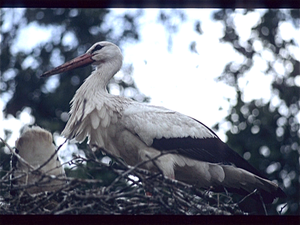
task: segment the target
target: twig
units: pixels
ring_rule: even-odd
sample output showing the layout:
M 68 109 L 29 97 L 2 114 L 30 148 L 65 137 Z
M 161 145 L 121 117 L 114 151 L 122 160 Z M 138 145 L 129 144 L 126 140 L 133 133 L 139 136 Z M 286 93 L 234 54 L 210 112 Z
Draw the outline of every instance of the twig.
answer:
M 24 159 L 12 149 L 11 148 L 6 142 L 7 141 L 3 140 L 0 136 L 0 140 L 7 146 L 11 153 L 15 156 L 23 163 L 31 169 L 34 170 L 34 167 L 31 165 Z
M 265 214 L 266 215 L 268 215 L 264 202 L 262 197 L 259 191 L 257 191 L 258 194 L 260 198 L 260 200 L 262 204 Z
M 283 209 L 289 204 L 286 203 L 285 205 L 280 208 L 279 213 L 281 216 Z
M 67 138 L 55 151 L 49 158 L 49 159 L 42 164 L 38 167 L 31 172 L 33 172 L 38 171 L 47 164 L 48 164 L 53 157 L 57 155 L 57 153 L 60 149 L 67 141 Z M 48 171 L 47 171 L 45 172 L 50 172 Z
M 251 196 L 256 194 L 258 190 L 256 188 L 255 190 L 244 197 L 236 204 L 238 204 L 242 203 L 242 202 Z

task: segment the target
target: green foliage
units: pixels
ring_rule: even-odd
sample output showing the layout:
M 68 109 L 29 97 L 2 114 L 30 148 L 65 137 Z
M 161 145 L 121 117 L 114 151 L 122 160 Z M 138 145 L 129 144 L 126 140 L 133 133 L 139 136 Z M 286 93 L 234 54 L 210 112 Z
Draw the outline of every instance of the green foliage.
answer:
M 39 76 L 44 72 L 52 68 L 65 60 L 69 60 L 83 53 L 93 44 L 99 41 L 106 40 L 111 41 L 118 45 L 125 41 L 133 40 L 137 41 L 139 37 L 135 23 L 136 19 L 140 14 L 139 10 L 136 14 L 125 13 L 123 17 L 115 18 L 127 26 L 121 27 L 109 27 L 105 29 L 100 29 L 103 24 L 104 18 L 110 11 L 106 9 L 26 9 L 24 13 L 22 22 L 12 23 L 12 29 L 2 32 L 1 57 L 1 72 L 3 75 L 3 80 L 1 80 L 1 89 L 2 93 L 9 93 L 12 95 L 5 108 L 5 114 L 11 114 L 15 116 L 26 106 L 30 107 L 36 123 L 52 132 L 57 131 L 62 131 L 67 120 L 61 117 L 62 113 L 69 111 L 69 103 L 76 91 L 90 73 L 93 68 L 89 67 L 79 69 L 75 72 L 67 73 L 48 79 L 41 79 Z M 13 55 L 12 50 L 12 44 L 16 38 L 20 29 L 33 24 L 50 29 L 55 27 L 49 41 L 38 46 L 26 53 L 19 51 Z M 27 60 L 34 60 L 36 66 L 30 65 L 26 67 L 23 63 Z M 124 82 L 127 86 L 124 88 L 136 88 L 134 82 L 128 83 Z M 3 14 L 14 14 L 13 9 L 5 9 Z M 114 34 L 115 29 L 121 29 L 122 33 L 118 35 Z M 56 87 L 49 89 L 49 83 Z M 130 73 L 123 76 L 130 76 Z M 147 99 L 143 97 L 142 101 Z
M 299 29 L 299 10 L 267 10 L 262 16 L 259 23 L 252 28 L 252 32 L 248 40 L 242 44 L 234 26 L 234 18 L 236 11 L 229 9 L 225 9 L 219 11 L 214 14 L 214 19 L 223 22 L 226 31 L 220 41 L 231 44 L 233 48 L 246 58 L 243 63 L 233 66 L 233 62 L 228 63 L 219 79 L 234 87 L 238 93 L 236 103 L 231 109 L 225 120 L 231 123 L 231 128 L 226 134 L 228 138 L 228 145 L 240 153 L 248 158 L 250 163 L 255 167 L 268 174 L 267 177 L 271 180 L 275 180 L 281 186 L 288 196 L 287 200 L 281 198 L 278 203 L 287 201 L 288 205 L 288 209 L 287 214 L 299 214 L 299 192 L 300 188 L 299 183 L 299 122 L 296 117 L 299 113 L 300 103 L 299 99 L 300 95 L 300 88 L 295 83 L 295 77 L 300 75 L 300 64 L 289 49 L 296 47 L 294 37 L 289 40 L 282 39 L 279 30 L 279 26 L 283 21 L 291 22 Z M 247 102 L 243 101 L 243 89 L 239 85 L 239 79 L 249 72 L 254 65 L 254 57 L 262 58 L 268 65 L 264 73 L 273 76 L 272 87 L 272 96 L 269 102 L 264 102 L 260 99 Z M 262 54 L 264 50 L 271 51 L 274 60 L 264 59 Z M 264 46 L 260 51 L 254 49 L 253 44 L 258 41 Z M 284 71 L 283 75 L 275 69 L 278 64 L 283 65 Z M 279 104 L 275 105 L 271 101 L 275 99 L 279 99 Z M 269 213 L 276 213 L 274 206 Z M 252 11 L 244 10 L 245 15 Z M 216 124 L 217 129 L 221 124 Z

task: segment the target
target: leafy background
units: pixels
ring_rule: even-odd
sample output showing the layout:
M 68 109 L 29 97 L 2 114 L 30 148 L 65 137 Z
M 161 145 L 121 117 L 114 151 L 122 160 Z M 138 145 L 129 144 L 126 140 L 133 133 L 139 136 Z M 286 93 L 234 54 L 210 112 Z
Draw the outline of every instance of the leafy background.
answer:
M 263 14 L 259 22 L 252 30 L 246 44 L 241 45 L 239 34 L 234 25 L 234 20 L 237 13 L 241 14 L 232 9 L 220 9 L 213 13 L 213 20 L 221 22 L 224 28 L 224 34 L 220 41 L 228 44 L 245 58 L 244 63 L 228 62 L 218 80 L 236 89 L 236 103 L 232 105 L 225 120 L 214 126 L 215 131 L 219 129 L 221 125 L 225 121 L 230 125 L 230 129 L 226 132 L 228 139 L 227 144 L 246 158 L 253 166 L 266 173 L 269 179 L 277 182 L 288 195 L 288 199 L 279 199 L 276 203 L 268 208 L 269 214 L 276 214 L 276 208 L 279 204 L 287 202 L 286 214 L 300 214 L 299 205 L 299 136 L 299 122 L 296 117 L 299 113 L 300 101 L 299 102 L 300 90 L 295 81 L 300 77 L 299 62 L 290 49 L 298 47 L 293 38 L 289 41 L 281 40 L 278 27 L 281 22 L 288 21 L 299 30 L 299 10 L 295 9 L 288 10 L 270 9 Z M 69 103 L 75 92 L 89 74 L 92 68 L 88 67 L 79 69 L 80 77 L 69 72 L 61 74 L 54 91 L 49 86 L 50 80 L 40 79 L 39 75 L 58 64 L 75 57 L 87 50 L 92 44 L 100 40 L 108 40 L 120 46 L 127 42 L 140 42 L 139 26 L 138 21 L 143 15 L 143 10 L 131 10 L 115 17 L 123 25 L 118 27 L 118 33 L 115 27 L 106 24 L 106 29 L 101 29 L 105 16 L 111 11 L 107 9 L 36 9 L 27 9 L 20 19 L 8 18 L 3 15 L 7 14 L 14 15 L 13 9 L 1 9 L 1 17 L 12 20 L 10 30 L 1 31 L 1 77 L 0 84 L 1 98 L 5 100 L 4 114 L 6 118 L 13 116 L 20 119 L 20 112 L 26 107 L 30 108 L 36 124 L 52 132 L 62 132 L 66 122 L 66 114 L 69 110 Z M 257 99 L 247 103 L 243 99 L 243 89 L 239 82 L 254 65 L 256 57 L 264 60 L 268 65 L 264 73 L 273 76 L 272 91 L 273 97 L 268 103 Z M 34 48 L 28 53 L 16 50 L 13 45 L 21 29 L 32 24 L 38 25 L 48 29 L 55 27 L 50 41 Z M 180 23 L 183 23 L 185 11 L 179 10 L 167 11 L 161 10 L 157 17 L 158 22 L 162 24 L 170 35 L 168 49 L 172 49 L 172 38 L 180 29 Z M 123 65 L 123 77 L 110 81 L 119 87 L 121 94 L 128 88 L 137 90 L 135 95 L 130 97 L 140 101 L 148 102 L 149 98 L 138 91 L 134 81 L 129 78 L 135 65 Z M 0 142 L 1 177 L 9 170 L 9 155 L 5 149 L 4 144 Z M 272 60 L 265 59 L 262 52 L 253 48 L 254 42 L 258 42 L 272 54 Z M 194 24 L 195 30 L 201 35 L 201 21 L 197 20 Z M 14 128 L 6 129 L 3 139 L 8 140 Z M 80 170 L 66 172 L 70 175 L 80 177 Z M 275 69 L 278 64 L 282 65 L 284 72 L 283 76 Z M 76 40 L 70 44 L 64 41 L 70 35 Z M 84 150 L 88 147 L 84 142 L 78 148 Z M 175 17 L 180 19 L 176 25 L 171 21 Z M 189 50 L 196 51 L 192 41 Z M 242 14 L 246 15 L 253 10 L 244 10 Z M 275 105 L 271 102 L 276 98 L 279 104 Z M 6 22 L 1 18 L 1 26 Z M 23 66 L 25 61 L 30 66 Z

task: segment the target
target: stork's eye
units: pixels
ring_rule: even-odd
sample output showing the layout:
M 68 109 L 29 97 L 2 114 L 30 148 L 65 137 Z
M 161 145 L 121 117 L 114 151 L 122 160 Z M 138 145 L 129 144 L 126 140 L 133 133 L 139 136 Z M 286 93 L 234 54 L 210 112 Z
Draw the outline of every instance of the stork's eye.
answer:
M 103 49 L 101 48 L 105 47 L 99 44 L 98 45 L 97 44 L 93 50 L 92 49 L 92 53 L 93 53 L 98 50 Z

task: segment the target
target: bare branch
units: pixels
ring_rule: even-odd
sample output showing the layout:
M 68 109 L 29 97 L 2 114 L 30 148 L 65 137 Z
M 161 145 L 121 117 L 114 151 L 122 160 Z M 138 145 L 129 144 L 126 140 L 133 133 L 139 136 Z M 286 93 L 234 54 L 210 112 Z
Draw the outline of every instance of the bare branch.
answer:
M 71 160 L 65 163 L 71 166 L 73 172 L 81 165 L 83 175 L 89 178 L 84 178 L 57 176 L 52 176 L 45 173 L 41 174 L 39 179 L 35 182 L 30 184 L 14 184 L 10 190 L 19 191 L 12 195 L 3 195 L 1 200 L 0 209 L 0 214 L 101 214 L 105 215 L 132 214 L 166 214 L 199 215 L 214 215 L 243 214 L 234 203 L 230 204 L 227 203 L 228 196 L 219 195 L 219 199 L 213 195 L 209 195 L 203 194 L 201 190 L 191 185 L 166 177 L 160 172 L 151 172 L 142 168 L 147 163 L 153 163 L 164 155 L 172 152 L 164 152 L 135 166 L 129 166 L 119 159 L 113 156 L 103 149 L 100 149 L 114 160 L 114 164 L 108 165 L 103 163 L 93 155 L 84 157 L 80 156 L 76 156 Z M 116 176 L 109 185 L 104 185 L 103 179 L 90 179 L 91 168 L 96 173 L 101 174 L 103 169 L 108 170 Z M 28 194 L 27 189 L 34 187 L 42 187 L 53 184 L 53 181 L 63 183 L 56 191 L 48 192 L 42 192 L 35 194 Z M 11 179 L 9 175 L 3 176 L 1 180 L 0 193 L 7 193 L 10 187 L 9 183 L 18 179 L 23 175 Z M 44 166 L 42 165 L 38 168 L 27 173 L 30 174 Z

